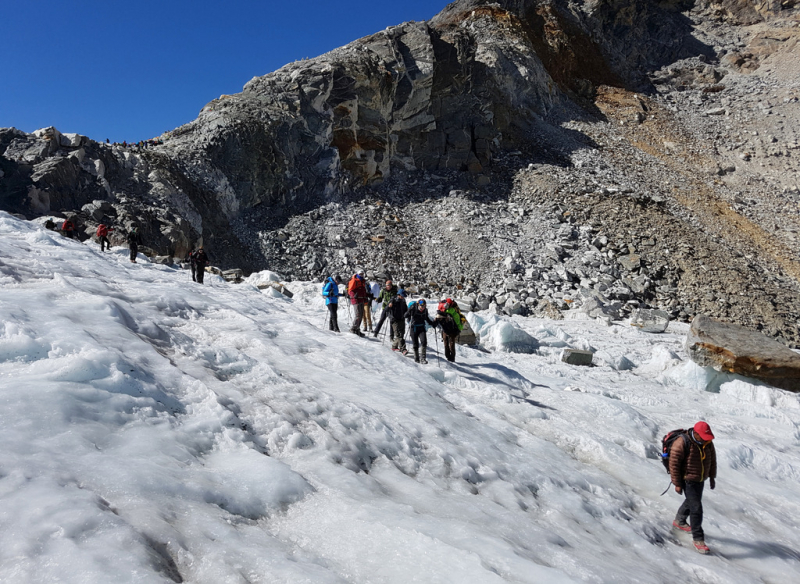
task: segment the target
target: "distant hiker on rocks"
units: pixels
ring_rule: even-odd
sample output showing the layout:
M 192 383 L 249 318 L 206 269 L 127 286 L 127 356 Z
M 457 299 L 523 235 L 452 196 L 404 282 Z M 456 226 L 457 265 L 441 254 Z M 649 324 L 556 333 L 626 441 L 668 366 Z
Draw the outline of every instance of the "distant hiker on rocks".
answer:
M 138 231 L 138 227 L 133 227 L 129 233 L 128 232 L 127 241 L 129 245 L 130 253 L 130 260 L 132 263 L 136 263 L 136 257 L 138 253 L 138 248 L 141 243 L 141 237 Z
M 384 313 L 389 315 L 391 330 L 393 334 L 392 346 L 392 350 L 402 352 L 403 356 L 407 354 L 407 350 L 405 340 L 405 316 L 408 309 L 405 290 L 399 289 L 387 305 Z
M 329 331 L 340 332 L 338 325 L 338 299 L 340 295 L 337 279 L 330 275 L 323 285 L 322 294 L 325 300 L 329 313 Z
M 386 281 L 385 286 L 380 292 L 377 299 L 382 303 L 382 312 L 374 331 L 374 337 L 377 337 L 385 320 L 389 317 L 388 307 L 394 298 L 398 293 L 398 288 L 393 284 L 391 279 Z M 394 328 L 390 325 L 390 340 L 394 340 Z
M 674 441 L 669 452 L 669 472 L 677 494 L 685 494 L 685 500 L 679 509 L 673 523 L 673 527 L 692 534 L 694 546 L 700 553 L 707 554 L 709 549 L 704 540 L 704 532 L 702 528 L 703 514 L 702 497 L 705 479 L 709 479 L 710 489 L 714 490 L 717 471 L 717 464 L 715 448 L 712 442 L 714 436 L 707 422 L 701 421 Z M 686 524 L 688 517 L 691 524 Z
M 96 233 L 100 246 L 101 252 L 106 251 L 103 249 L 110 249 L 110 243 L 108 239 L 108 234 L 114 229 L 108 227 L 104 224 L 100 224 L 97 229 Z
M 66 219 L 62 224 L 61 228 L 62 234 L 71 239 L 73 239 L 75 226 L 74 222 L 70 219 Z
M 461 312 L 456 302 L 449 298 L 439 303 L 435 319 L 441 328 L 444 345 L 444 352 L 447 360 L 451 362 L 455 362 L 456 348 L 456 341 L 464 325 L 464 316 Z
M 196 274 L 196 282 L 202 284 L 203 284 L 205 271 L 206 266 L 210 264 L 210 260 L 203 247 L 201 245 L 194 254 L 194 261 Z
M 427 346 L 427 340 L 426 323 L 434 328 L 437 326 L 435 321 L 431 320 L 428 313 L 425 299 L 420 299 L 409 306 L 404 318 L 409 321 L 410 331 L 415 358 L 415 362 L 424 364 L 428 363 L 426 356 Z
M 47 219 L 44 224 L 44 227 L 48 230 L 55 230 L 56 226 L 56 225 L 51 219 Z
M 191 273 L 192 280 L 196 283 L 196 267 L 195 258 L 196 250 L 192 249 L 187 254 L 185 260 L 189 265 Z
M 351 278 L 347 289 L 351 304 L 355 312 L 355 316 L 350 331 L 360 336 L 365 336 L 360 329 L 361 324 L 364 317 L 364 311 L 367 300 L 367 295 L 364 270 L 360 270 Z

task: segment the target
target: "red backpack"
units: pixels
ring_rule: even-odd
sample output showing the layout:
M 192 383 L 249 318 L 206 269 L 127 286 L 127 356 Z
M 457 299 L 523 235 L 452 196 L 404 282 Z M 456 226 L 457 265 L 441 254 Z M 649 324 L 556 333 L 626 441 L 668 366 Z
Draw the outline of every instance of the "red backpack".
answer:
M 97 232 L 97 236 L 100 237 L 104 237 L 108 235 L 108 229 L 106 225 L 102 224 L 101 223 L 98 227 Z

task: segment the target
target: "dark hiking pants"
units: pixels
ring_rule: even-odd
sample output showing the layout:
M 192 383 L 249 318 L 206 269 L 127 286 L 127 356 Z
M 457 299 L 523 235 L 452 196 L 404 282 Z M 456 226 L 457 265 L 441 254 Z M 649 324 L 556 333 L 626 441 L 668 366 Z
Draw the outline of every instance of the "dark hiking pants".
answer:
M 406 349 L 405 336 L 405 321 L 401 320 L 391 321 L 391 330 L 393 334 L 392 344 L 392 348 L 398 349 L 402 351 Z
M 389 316 L 390 310 L 387 308 L 383 308 L 380 318 L 375 329 L 375 335 L 379 334 L 382 326 L 384 322 Z M 394 331 L 394 327 L 390 325 L 390 330 L 389 332 L 390 336 L 390 340 L 394 340 L 395 336 Z
M 442 331 L 442 337 L 444 345 L 444 352 L 447 360 L 453 362 L 455 361 L 456 351 L 456 340 L 457 336 L 448 335 L 448 334 Z
M 138 244 L 134 243 L 130 243 L 129 245 L 130 251 L 130 259 L 131 261 L 135 261 L 138 253 Z
M 364 313 L 364 304 L 356 304 L 352 305 L 355 314 L 353 322 L 351 328 L 351 332 L 358 333 L 363 319 Z
M 98 238 L 100 244 L 101 252 L 103 252 L 105 248 L 106 249 L 110 249 L 110 243 L 107 237 L 108 236 L 101 236 Z
M 190 268 L 191 272 L 192 280 L 196 282 L 196 267 L 194 264 L 190 264 Z
M 203 284 L 204 277 L 205 273 L 205 265 L 201 265 L 199 263 L 196 267 L 196 282 L 202 284 Z
M 702 528 L 703 514 L 702 497 L 704 486 L 704 482 L 686 482 L 683 491 L 685 499 L 678 511 L 676 517 L 676 521 L 680 524 L 686 523 L 688 518 L 691 526 L 692 536 L 694 541 L 704 540 L 704 532 Z
M 329 330 L 339 332 L 338 321 L 338 304 L 331 303 L 327 305 L 329 313 Z
M 411 332 L 412 345 L 416 353 L 420 346 L 420 344 L 423 348 L 427 348 L 427 337 L 426 330 L 424 325 L 416 327 L 412 327 Z

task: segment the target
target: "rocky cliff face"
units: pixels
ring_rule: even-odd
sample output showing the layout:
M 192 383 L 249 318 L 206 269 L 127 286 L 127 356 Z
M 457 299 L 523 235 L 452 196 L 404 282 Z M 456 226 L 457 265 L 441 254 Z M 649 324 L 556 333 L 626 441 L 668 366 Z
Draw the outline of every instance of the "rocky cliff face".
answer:
M 358 264 L 416 282 L 421 291 L 478 295 L 509 313 L 552 313 L 596 299 L 623 312 L 639 304 L 659 306 L 686 320 L 700 310 L 796 340 L 792 324 L 800 274 L 796 255 L 787 251 L 791 232 L 778 231 L 770 191 L 790 188 L 785 170 L 795 169 L 789 123 L 770 131 L 784 145 L 780 168 L 756 167 L 757 152 L 731 160 L 722 143 L 738 111 L 747 112 L 765 62 L 794 57 L 796 12 L 793 1 L 585 0 L 459 0 L 428 22 L 398 25 L 314 59 L 296 62 L 249 82 L 242 92 L 209 102 L 195 121 L 174 130 L 146 149 L 100 144 L 50 128 L 31 135 L 0 129 L 0 202 L 2 208 L 29 215 L 77 211 L 89 232 L 98 221 L 143 225 L 146 242 L 158 253 L 181 257 L 191 243 L 202 239 L 218 264 L 250 270 L 269 267 L 297 277 L 317 277 L 324 271 L 348 271 Z M 797 112 L 788 76 L 782 106 L 789 118 Z

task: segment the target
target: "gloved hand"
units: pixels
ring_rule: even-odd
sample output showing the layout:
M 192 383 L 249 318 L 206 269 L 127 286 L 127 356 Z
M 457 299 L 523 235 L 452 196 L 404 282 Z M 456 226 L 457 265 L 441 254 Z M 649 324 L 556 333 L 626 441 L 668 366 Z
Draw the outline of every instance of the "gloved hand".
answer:
M 713 490 L 715 489 L 715 478 L 710 478 L 710 489 Z
M 675 489 L 676 493 L 681 494 L 682 494 L 682 487 L 678 486 L 675 486 Z

